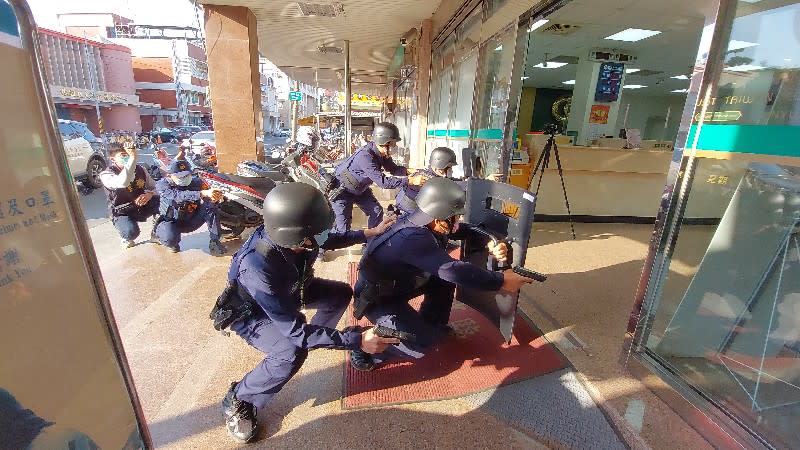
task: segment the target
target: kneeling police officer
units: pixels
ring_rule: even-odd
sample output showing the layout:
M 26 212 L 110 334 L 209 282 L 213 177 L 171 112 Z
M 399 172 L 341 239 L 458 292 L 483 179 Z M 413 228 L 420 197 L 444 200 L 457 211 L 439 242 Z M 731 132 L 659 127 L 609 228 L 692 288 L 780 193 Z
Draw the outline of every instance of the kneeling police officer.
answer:
M 436 177 L 450 177 L 452 173 L 452 167 L 458 165 L 456 155 L 454 151 L 447 147 L 438 147 L 432 150 L 428 167 L 426 168 L 417 170 L 412 176 L 420 176 L 425 180 Z M 404 213 L 410 213 L 417 209 L 417 205 L 415 200 L 422 186 L 409 183 L 407 178 L 403 183 L 398 191 L 395 199 L 395 203 L 398 209 Z M 466 182 L 462 181 L 456 181 L 461 187 L 466 188 Z
M 455 260 L 445 251 L 448 239 L 459 239 L 463 233 L 471 232 L 468 225 L 458 224 L 458 217 L 463 214 L 466 198 L 465 190 L 451 179 L 438 177 L 426 182 L 415 199 L 419 209 L 402 217 L 385 233 L 369 241 L 359 266 L 359 277 L 355 286 L 356 302 L 354 312 L 358 319 L 364 314 L 373 324 L 416 335 L 413 342 L 405 341 L 377 355 L 370 355 L 356 350 L 351 353 L 351 364 L 355 369 L 364 371 L 371 370 L 379 363 L 398 359 L 421 358 L 435 341 L 449 332 L 448 322 L 456 285 L 487 291 L 515 291 L 531 280 L 517 274 L 510 269 L 500 272 L 493 272 L 467 262 Z M 505 243 L 494 244 L 490 242 L 486 245 L 491 255 L 501 262 L 505 262 L 508 249 Z M 425 296 L 418 313 L 407 301 L 421 294 Z
M 109 211 L 113 223 L 122 239 L 123 247 L 128 248 L 135 246 L 134 240 L 140 235 L 140 228 L 137 222 L 144 222 L 150 217 L 158 214 L 159 206 L 159 197 L 155 195 L 155 183 L 145 169 L 137 164 L 137 156 L 134 145 L 122 145 L 113 143 L 108 146 L 109 163 L 107 168 L 98 175 L 106 192 Z
M 157 182 L 156 187 L 160 197 L 159 218 L 155 231 L 155 236 L 160 243 L 174 252 L 180 252 L 181 234 L 195 231 L 205 222 L 208 226 L 210 239 L 209 244 L 209 252 L 215 256 L 220 256 L 225 254 L 227 250 L 220 241 L 221 231 L 217 203 L 221 202 L 224 198 L 221 191 L 209 188 L 200 178 L 193 175 L 188 164 L 185 160 L 176 160 L 171 163 L 168 169 L 168 175 Z
M 220 305 L 237 303 L 221 296 L 212 314 L 217 330 L 227 326 L 254 347 L 266 354 L 265 359 L 239 382 L 232 384 L 222 403 L 228 434 L 238 442 L 248 442 L 254 437 L 256 428 L 256 409 L 265 407 L 301 367 L 310 349 L 319 348 L 359 350 L 369 353 L 379 353 L 389 345 L 399 343 L 398 339 L 378 337 L 371 328 L 349 327 L 339 331 L 334 328 L 352 299 L 352 290 L 348 284 L 314 277 L 313 265 L 321 248 L 331 250 L 361 243 L 385 230 L 392 222 L 388 219 L 372 229 L 328 234 L 333 222 L 333 213 L 327 200 L 321 192 L 304 183 L 286 183 L 276 187 L 266 197 L 264 203 L 264 224 L 255 231 L 234 257 L 228 274 L 229 288 L 225 292 L 235 292 L 234 298 L 245 305 L 248 314 L 239 314 L 237 306 L 229 307 Z M 309 324 L 303 311 L 307 305 L 317 309 Z M 226 318 L 233 316 L 232 323 L 218 322 L 217 317 Z

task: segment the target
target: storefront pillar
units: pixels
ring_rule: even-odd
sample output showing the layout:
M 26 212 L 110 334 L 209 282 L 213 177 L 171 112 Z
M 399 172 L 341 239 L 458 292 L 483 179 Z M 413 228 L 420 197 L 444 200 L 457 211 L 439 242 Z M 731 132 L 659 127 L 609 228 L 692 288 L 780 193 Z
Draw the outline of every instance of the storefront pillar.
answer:
M 619 112 L 622 94 L 621 90 L 624 80 L 624 73 L 619 82 L 619 93 L 616 101 L 608 102 L 596 102 L 595 97 L 601 63 L 587 60 L 581 60 L 578 65 L 569 117 L 567 124 L 567 131 L 577 132 L 576 145 L 588 145 L 594 137 L 607 135 L 616 136 L 614 128 Z M 603 123 L 590 123 L 590 117 L 593 104 L 602 107 L 608 107 L 606 116 Z
M 424 167 L 427 165 L 426 156 L 426 147 L 430 90 L 432 53 L 432 19 L 426 19 L 421 24 L 418 42 L 418 57 L 417 66 L 418 70 L 417 93 L 417 100 L 416 129 L 411 144 L 409 165 L 412 167 Z
M 248 8 L 231 6 L 204 5 L 205 13 L 205 30 L 210 90 L 214 114 L 214 124 L 219 169 L 224 172 L 234 171 L 237 163 L 242 160 L 264 158 L 257 154 L 256 136 L 261 135 L 261 92 L 258 65 L 259 58 L 258 51 L 257 25 L 255 16 Z

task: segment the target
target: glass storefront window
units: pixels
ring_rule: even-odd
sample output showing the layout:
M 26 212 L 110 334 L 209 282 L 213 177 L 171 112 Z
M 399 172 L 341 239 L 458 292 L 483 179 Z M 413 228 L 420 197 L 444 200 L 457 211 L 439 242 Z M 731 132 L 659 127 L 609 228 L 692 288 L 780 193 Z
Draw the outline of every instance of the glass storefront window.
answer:
M 722 60 L 706 91 L 702 91 L 693 111 L 675 194 L 676 202 L 667 223 L 674 224 L 661 251 L 664 267 L 651 278 L 646 300 L 646 311 L 636 333 L 643 352 L 742 424 L 767 444 L 779 448 L 800 448 L 800 433 L 797 427 L 800 410 L 800 56 L 800 4 L 793 2 L 776 8 L 768 2 L 741 1 L 736 3 L 729 22 L 719 24 L 725 44 L 716 58 Z
M 505 123 L 509 109 L 509 103 L 511 91 L 511 76 L 516 44 L 516 26 L 511 26 L 500 34 L 486 41 L 481 47 L 481 54 L 482 66 L 475 115 L 475 128 L 473 140 L 481 164 L 479 176 L 502 172 L 500 165 L 503 150 L 504 130 Z

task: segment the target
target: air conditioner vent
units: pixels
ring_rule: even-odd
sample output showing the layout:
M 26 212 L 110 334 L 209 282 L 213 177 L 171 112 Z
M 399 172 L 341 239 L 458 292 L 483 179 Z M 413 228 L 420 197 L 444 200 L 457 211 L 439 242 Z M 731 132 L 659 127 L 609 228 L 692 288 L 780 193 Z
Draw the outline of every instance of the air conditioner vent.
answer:
M 335 2 L 320 4 L 322 3 L 314 3 L 296 2 L 303 16 L 308 17 L 316 16 L 327 17 L 334 17 L 344 15 L 344 5 L 340 2 Z
M 573 34 L 579 30 L 581 26 L 576 24 L 554 23 L 546 27 L 539 29 L 537 33 L 540 33 L 561 36 Z

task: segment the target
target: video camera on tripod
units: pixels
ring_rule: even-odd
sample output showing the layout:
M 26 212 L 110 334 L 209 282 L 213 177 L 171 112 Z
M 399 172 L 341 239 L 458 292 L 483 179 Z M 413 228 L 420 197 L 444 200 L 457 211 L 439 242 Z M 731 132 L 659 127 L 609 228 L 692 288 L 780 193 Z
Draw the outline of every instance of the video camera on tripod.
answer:
M 554 124 L 545 124 L 542 131 L 549 136 L 547 141 L 535 164 L 530 180 L 535 180 L 538 172 L 539 177 L 534 195 L 538 197 L 544 173 L 550 164 L 551 152 L 555 155 L 557 170 L 560 180 L 563 193 L 573 239 L 576 239 L 572 217 L 571 210 L 563 175 L 563 170 L 555 136 L 559 131 L 558 125 Z
M 549 123 L 544 125 L 543 130 L 544 134 L 550 135 L 552 137 L 559 133 L 559 126 L 556 124 Z

